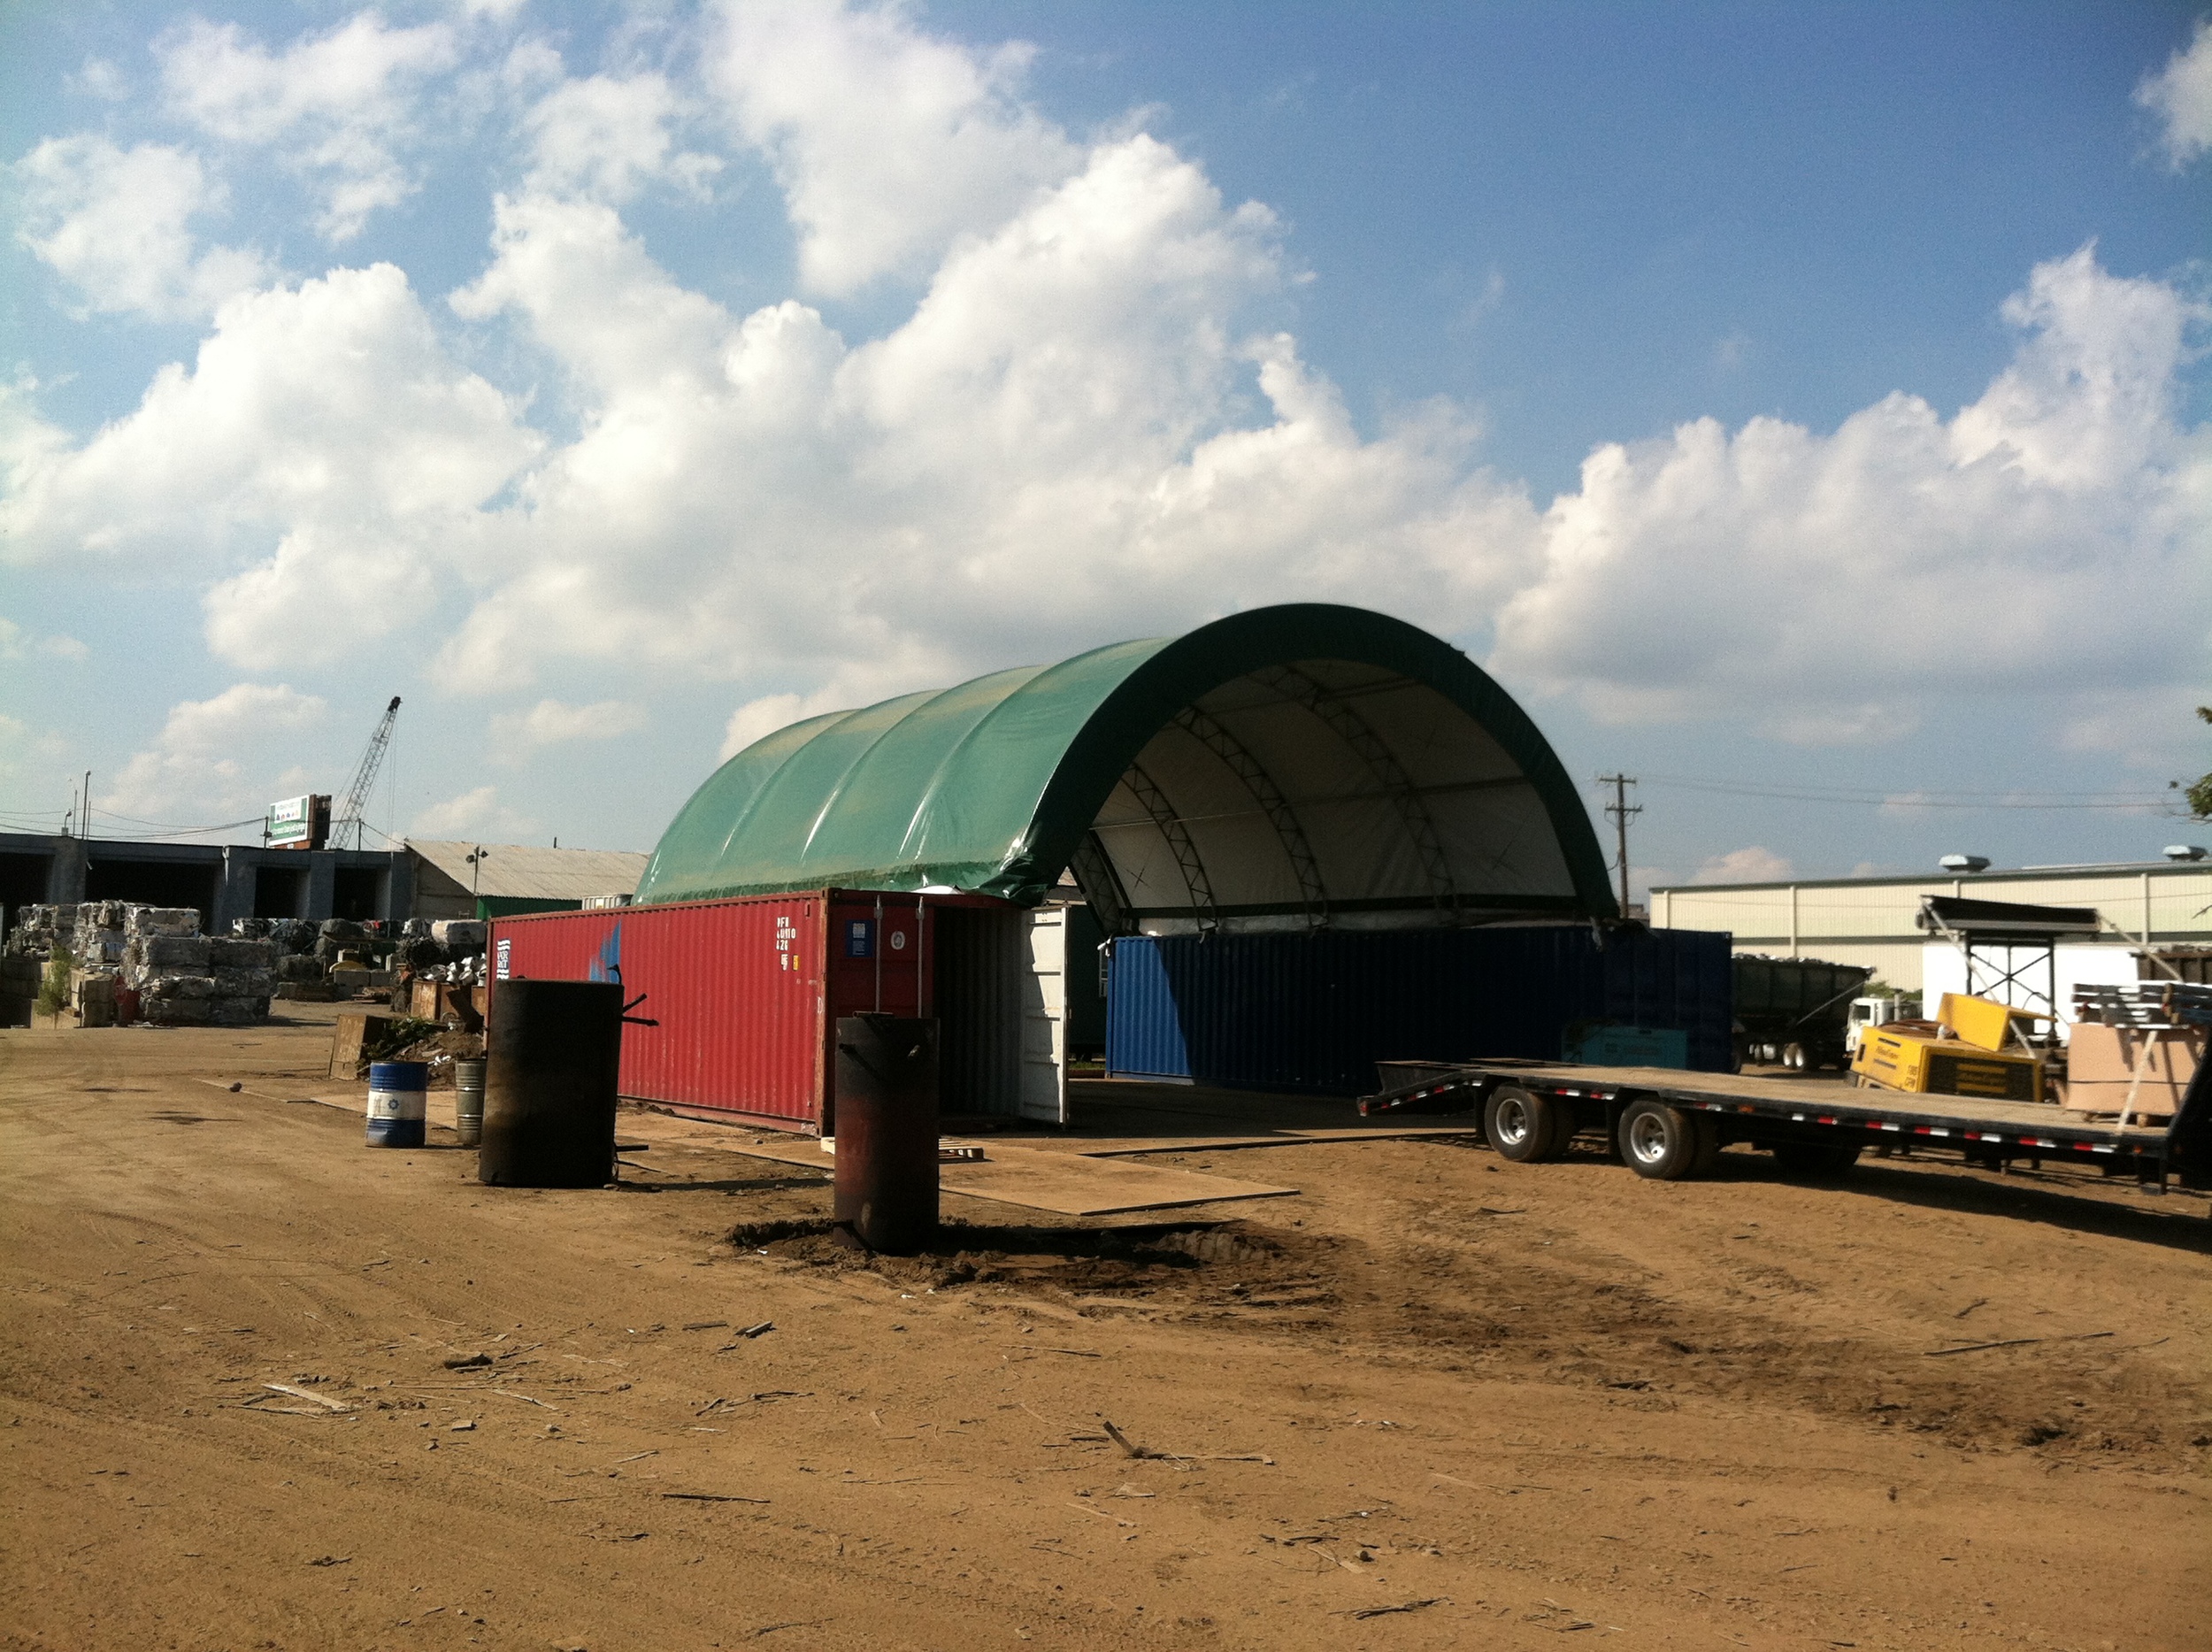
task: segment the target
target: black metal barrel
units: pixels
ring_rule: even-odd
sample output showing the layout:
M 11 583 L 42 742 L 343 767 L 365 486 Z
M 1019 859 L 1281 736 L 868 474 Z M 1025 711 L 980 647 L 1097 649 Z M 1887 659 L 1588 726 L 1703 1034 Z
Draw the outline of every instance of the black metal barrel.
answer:
M 614 1179 L 615 1126 L 623 1003 L 619 983 L 513 980 L 495 983 L 487 1032 L 486 1085 L 478 1176 L 485 1184 L 538 1187 L 597 1187 Z
M 838 1019 L 833 1125 L 835 1149 L 833 1218 L 838 1227 L 873 1252 L 902 1256 L 916 1255 L 933 1241 L 939 1221 L 939 1159 L 938 1031 L 936 1020 L 864 1014 Z

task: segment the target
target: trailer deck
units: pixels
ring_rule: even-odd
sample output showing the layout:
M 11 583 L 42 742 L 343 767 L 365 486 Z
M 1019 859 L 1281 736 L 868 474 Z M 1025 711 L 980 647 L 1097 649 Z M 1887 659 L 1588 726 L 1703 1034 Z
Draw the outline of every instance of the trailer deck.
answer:
M 2171 1172 L 2190 1187 L 2212 1187 L 2212 1064 L 2199 1072 L 2170 1126 L 2116 1127 L 2048 1105 L 1902 1093 L 1832 1080 L 1497 1058 L 1479 1063 L 1381 1063 L 1384 1088 L 1357 1103 L 1363 1117 L 1481 1110 L 1492 1145 L 1509 1158 L 1555 1157 L 1579 1132 L 1603 1127 L 1639 1173 L 1669 1179 L 1701 1173 L 1719 1147 L 1739 1141 L 1767 1149 L 1810 1170 L 1840 1171 L 1868 1147 L 1948 1149 L 1995 1167 L 2014 1160 L 2071 1159 L 2162 1186 Z M 1671 1151 L 1662 1139 L 1679 1123 L 1680 1143 Z

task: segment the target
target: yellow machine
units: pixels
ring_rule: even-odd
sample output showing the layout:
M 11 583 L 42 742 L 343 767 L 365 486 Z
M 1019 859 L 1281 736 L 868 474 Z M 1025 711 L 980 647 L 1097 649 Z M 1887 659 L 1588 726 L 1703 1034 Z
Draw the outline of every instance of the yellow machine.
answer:
M 1941 1094 L 1997 1101 L 2041 1103 L 2046 1099 L 2042 1058 L 2027 1044 L 2021 1022 L 2050 1018 L 1975 996 L 1945 994 L 1937 1021 L 1900 1021 L 1869 1028 L 1863 1033 L 1851 1069 L 1862 1082 L 1907 1093 Z

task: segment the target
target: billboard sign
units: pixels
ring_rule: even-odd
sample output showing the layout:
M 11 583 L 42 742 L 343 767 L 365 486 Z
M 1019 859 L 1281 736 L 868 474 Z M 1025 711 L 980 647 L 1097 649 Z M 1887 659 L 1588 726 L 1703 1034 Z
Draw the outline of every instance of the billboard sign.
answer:
M 277 802 L 271 805 L 264 826 L 268 843 L 273 847 L 314 848 L 319 846 L 319 805 L 323 800 L 314 794 Z

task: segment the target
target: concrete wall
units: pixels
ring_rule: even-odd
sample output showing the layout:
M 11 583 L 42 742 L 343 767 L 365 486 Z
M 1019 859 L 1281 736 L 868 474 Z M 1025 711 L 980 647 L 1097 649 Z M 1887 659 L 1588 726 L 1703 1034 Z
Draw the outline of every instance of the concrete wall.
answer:
M 11 924 L 14 907 L 33 899 L 49 904 L 73 904 L 96 898 L 150 899 L 173 891 L 186 897 L 171 903 L 200 908 L 204 931 L 227 934 L 234 919 L 255 916 L 260 867 L 305 873 L 299 910 L 280 914 L 320 919 L 339 914 L 341 896 L 363 903 L 357 915 L 389 919 L 411 916 L 414 902 L 413 858 L 400 852 L 349 850 L 287 851 L 254 846 L 193 844 L 0 833 L 0 857 L 19 871 L 45 861 L 44 887 L 35 896 L 12 889 L 7 896 Z

